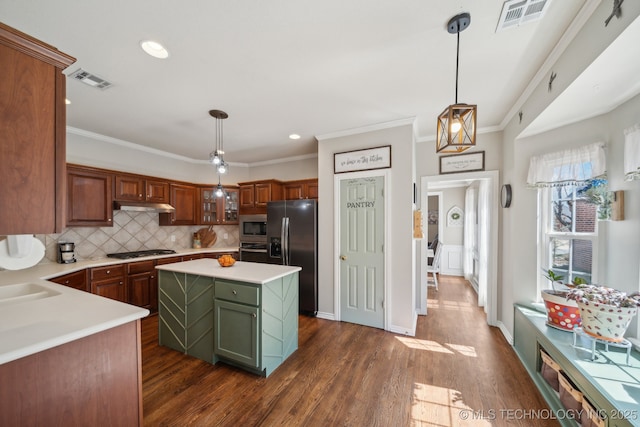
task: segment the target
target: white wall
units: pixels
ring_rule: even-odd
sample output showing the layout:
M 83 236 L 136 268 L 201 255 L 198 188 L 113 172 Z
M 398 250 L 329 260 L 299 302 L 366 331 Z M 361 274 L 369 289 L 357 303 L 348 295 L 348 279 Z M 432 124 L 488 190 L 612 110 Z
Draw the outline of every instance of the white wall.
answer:
M 276 178 L 280 180 L 286 180 L 284 181 L 314 178 L 318 178 L 318 159 L 316 155 L 297 158 L 293 158 L 283 162 L 271 162 L 251 165 L 249 169 L 249 181 Z
M 504 183 L 512 184 L 513 196 L 511 208 L 502 210 L 500 269 L 499 318 L 508 332 L 513 334 L 513 303 L 527 302 L 536 297 L 537 281 L 539 273 L 536 269 L 536 192 L 524 187 L 530 155 L 586 144 L 590 142 L 603 141 L 609 144 L 608 161 L 612 189 L 635 189 L 626 196 L 627 219 L 618 224 L 610 224 L 608 234 L 614 234 L 620 238 L 630 238 L 622 229 L 628 227 L 630 232 L 635 232 L 633 238 L 637 241 L 638 231 L 636 223 L 639 208 L 630 200 L 638 198 L 637 183 L 621 184 L 617 169 L 621 167 L 620 138 L 622 129 L 640 120 L 636 99 L 618 108 L 621 117 L 613 119 L 612 113 L 522 140 L 517 139 L 518 135 L 623 31 L 640 13 L 640 2 L 626 2 L 623 15 L 612 24 L 604 28 L 603 19 L 610 14 L 610 4 L 603 1 L 554 64 L 552 68 L 558 77 L 554 82 L 553 90 L 549 91 L 547 81 L 541 81 L 521 107 L 522 120 L 515 114 L 504 130 L 502 174 Z M 621 244 L 609 238 L 607 243 L 613 252 L 607 255 L 607 265 L 602 274 L 609 280 L 620 281 L 620 286 L 638 286 L 638 247 L 628 240 Z M 628 265 L 623 267 L 619 257 L 633 263 L 634 267 Z M 608 285 L 619 287 L 618 282 Z
M 447 216 L 448 212 L 455 206 L 459 207 L 464 213 L 465 209 L 465 195 L 466 187 L 457 187 L 442 190 L 443 192 L 443 216 L 442 220 L 443 228 L 443 235 L 440 239 L 443 244 L 448 245 L 464 245 L 464 227 L 448 226 Z
M 391 292 L 391 301 L 387 301 L 388 307 L 390 331 L 414 335 L 416 318 L 414 287 L 415 275 L 414 242 L 412 237 L 413 201 L 413 186 L 414 180 L 412 164 L 414 160 L 413 145 L 413 124 L 403 124 L 396 127 L 350 135 L 322 138 L 319 143 L 318 155 L 319 187 L 319 229 L 319 314 L 328 317 L 335 316 L 339 307 L 334 307 L 334 267 L 338 256 L 334 252 L 334 182 L 333 163 L 334 153 L 387 145 L 392 145 L 392 165 L 388 186 L 385 190 L 385 203 L 391 203 L 391 218 L 387 218 L 390 233 L 388 242 L 385 242 L 385 255 L 392 270 L 388 276 L 392 279 L 386 285 Z

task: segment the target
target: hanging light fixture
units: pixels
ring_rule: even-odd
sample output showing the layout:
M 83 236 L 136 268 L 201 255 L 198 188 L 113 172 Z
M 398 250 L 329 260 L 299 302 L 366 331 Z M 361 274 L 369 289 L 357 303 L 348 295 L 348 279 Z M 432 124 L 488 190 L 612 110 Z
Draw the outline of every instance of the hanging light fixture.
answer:
M 228 164 L 224 160 L 223 131 L 223 124 L 222 120 L 228 118 L 228 114 L 226 112 L 219 110 L 210 110 L 209 114 L 216 119 L 216 143 L 215 150 L 211 152 L 209 160 L 216 168 L 219 174 L 225 174 L 228 170 Z
M 475 145 L 476 135 L 476 126 L 477 106 L 460 103 L 458 103 L 458 78 L 459 46 L 460 32 L 466 29 L 470 24 L 470 13 L 463 13 L 453 17 L 448 23 L 447 31 L 451 34 L 457 34 L 456 71 L 455 104 L 449 106 L 438 116 L 436 150 L 437 153 L 460 153 Z
M 218 175 L 219 181 L 215 191 L 215 196 L 219 198 L 225 196 L 225 192 L 220 180 L 220 174 Z

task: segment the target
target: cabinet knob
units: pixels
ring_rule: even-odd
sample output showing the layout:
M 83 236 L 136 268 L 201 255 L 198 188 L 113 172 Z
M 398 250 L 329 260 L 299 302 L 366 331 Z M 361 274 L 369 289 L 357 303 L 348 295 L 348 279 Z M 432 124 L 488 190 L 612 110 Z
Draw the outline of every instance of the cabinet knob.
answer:
M 257 317 L 256 313 L 252 313 L 252 317 L 255 318 Z
M 142 199 L 143 195 L 141 193 L 137 196 L 141 199 Z
M 106 274 L 110 274 L 111 273 L 109 269 L 108 271 L 107 269 Z
M 236 290 L 232 290 L 233 295 L 237 295 L 237 291 Z
M 67 285 L 71 282 L 69 280 L 65 280 L 65 285 Z

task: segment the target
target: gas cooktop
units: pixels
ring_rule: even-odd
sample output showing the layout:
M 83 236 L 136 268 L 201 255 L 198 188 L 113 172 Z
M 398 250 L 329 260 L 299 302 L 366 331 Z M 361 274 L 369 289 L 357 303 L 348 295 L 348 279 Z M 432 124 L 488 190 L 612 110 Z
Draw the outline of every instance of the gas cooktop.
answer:
M 146 250 L 129 252 L 123 252 L 117 253 L 107 254 L 107 257 L 122 259 L 126 259 L 158 255 L 174 254 L 177 253 L 173 250 L 165 249 L 154 249 L 150 250 Z

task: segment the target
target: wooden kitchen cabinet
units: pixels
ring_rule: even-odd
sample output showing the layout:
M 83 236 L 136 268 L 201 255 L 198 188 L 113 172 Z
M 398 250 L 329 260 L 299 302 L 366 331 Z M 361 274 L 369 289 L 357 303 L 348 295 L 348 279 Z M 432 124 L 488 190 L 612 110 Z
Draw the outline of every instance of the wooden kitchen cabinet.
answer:
M 284 200 L 311 199 L 318 199 L 318 179 L 307 179 L 305 180 L 289 181 L 284 183 L 283 189 L 284 193 Z
M 113 226 L 113 175 L 103 170 L 73 165 L 67 165 L 67 226 L 88 226 L 92 227 Z
M 192 185 L 177 183 L 170 183 L 170 203 L 176 210 L 172 213 L 163 213 L 159 214 L 159 225 L 194 225 L 198 224 L 198 188 Z
M 114 200 L 139 201 L 144 201 L 158 203 L 169 203 L 170 196 L 169 193 L 169 182 L 147 178 L 138 175 L 126 174 L 117 174 L 115 177 L 115 193 Z
M 132 262 L 126 264 L 127 268 L 127 303 L 149 309 L 152 313 L 157 311 L 157 279 L 155 267 L 156 263 L 155 260 L 148 260 L 144 261 Z
M 123 302 L 127 302 L 127 297 L 125 277 L 125 271 L 124 264 L 101 267 L 98 267 L 90 269 L 90 288 L 92 293 Z
M 71 287 L 80 290 L 84 291 L 88 291 L 87 270 L 83 269 L 83 270 L 78 271 L 53 278 L 48 279 L 49 281 Z
M 235 225 L 239 223 L 238 216 L 239 189 L 230 187 L 224 187 L 225 196 L 219 197 L 215 196 L 216 187 L 200 187 L 200 207 L 199 224 L 208 225 Z
M 3 208 L 0 214 L 0 235 L 61 233 L 65 225 L 66 177 L 65 173 L 66 155 L 66 109 L 65 102 L 66 76 L 61 72 L 76 60 L 51 46 L 0 22 L 0 68 L 2 75 L 0 82 L 0 188 L 0 204 Z
M 267 202 L 279 200 L 283 200 L 283 182 L 276 180 L 264 180 L 251 182 L 239 183 L 239 215 L 252 214 L 257 214 L 266 213 Z

